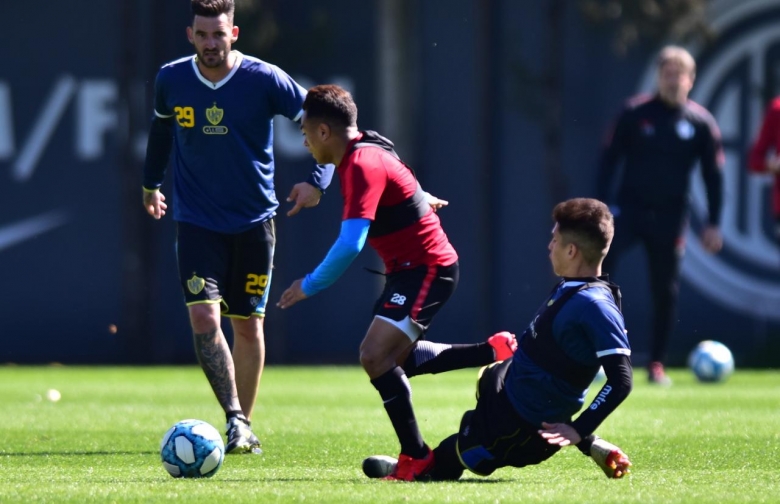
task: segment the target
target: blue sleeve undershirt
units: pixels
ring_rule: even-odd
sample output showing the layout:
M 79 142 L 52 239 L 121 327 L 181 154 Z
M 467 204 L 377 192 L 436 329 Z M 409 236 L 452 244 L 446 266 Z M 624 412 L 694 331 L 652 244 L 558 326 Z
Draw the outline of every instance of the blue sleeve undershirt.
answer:
M 367 219 L 358 218 L 343 220 L 339 236 L 324 259 L 312 273 L 306 275 L 302 283 L 302 291 L 309 297 L 325 289 L 335 282 L 345 271 L 360 252 L 365 244 L 371 221 Z

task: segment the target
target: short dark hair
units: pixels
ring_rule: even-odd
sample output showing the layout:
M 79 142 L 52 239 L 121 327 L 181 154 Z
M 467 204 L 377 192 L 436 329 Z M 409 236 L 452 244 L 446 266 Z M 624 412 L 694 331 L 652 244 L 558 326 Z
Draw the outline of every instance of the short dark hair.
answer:
M 310 88 L 302 106 L 308 117 L 316 118 L 336 127 L 356 127 L 357 123 L 357 107 L 350 93 L 346 90 L 337 85 L 330 84 L 326 85 L 320 85 Z
M 555 205 L 552 216 L 564 241 L 568 243 L 574 243 L 582 253 L 586 263 L 590 265 L 598 265 L 606 255 L 614 235 L 614 218 L 607 205 L 598 200 L 589 198 L 573 198 Z
M 226 14 L 231 22 L 234 20 L 235 4 L 234 0 L 191 0 L 191 10 L 193 21 L 194 21 L 195 16 L 210 17 L 217 17 L 223 14 Z

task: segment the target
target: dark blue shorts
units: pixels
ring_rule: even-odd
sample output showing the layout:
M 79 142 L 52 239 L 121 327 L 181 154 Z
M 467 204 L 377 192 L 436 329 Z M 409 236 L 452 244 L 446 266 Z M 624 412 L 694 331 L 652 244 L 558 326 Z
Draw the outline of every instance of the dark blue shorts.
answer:
M 549 458 L 559 450 L 560 446 L 550 444 L 539 435 L 537 426 L 532 425 L 519 415 L 510 402 L 504 389 L 505 377 L 513 359 L 509 359 L 489 365 L 481 370 L 477 385 L 477 404 L 475 409 L 466 412 L 462 418 L 457 441 L 457 452 L 463 466 L 476 474 L 486 476 L 502 467 L 521 467 L 537 464 Z

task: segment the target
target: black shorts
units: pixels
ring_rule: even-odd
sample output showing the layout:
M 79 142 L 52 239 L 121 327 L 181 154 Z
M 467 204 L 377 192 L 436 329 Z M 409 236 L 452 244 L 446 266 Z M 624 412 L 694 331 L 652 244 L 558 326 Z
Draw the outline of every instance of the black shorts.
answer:
M 401 321 L 407 316 L 423 329 L 423 333 L 428 328 L 433 318 L 455 291 L 459 278 L 459 265 L 457 261 L 453 264 L 448 266 L 430 266 L 424 265 L 406 270 L 402 270 L 387 274 L 384 289 L 374 307 L 373 314 L 397 321 Z
M 559 450 L 560 446 L 550 444 L 538 434 L 538 427 L 529 423 L 518 414 L 510 402 L 504 389 L 504 381 L 512 359 L 508 359 L 488 366 L 481 370 L 477 385 L 477 405 L 475 409 L 466 412 L 462 418 L 457 441 L 457 452 L 463 466 L 476 474 L 486 476 L 499 468 L 508 466 L 517 467 L 538 464 L 552 456 Z
M 780 243 L 780 216 L 775 216 L 773 232 L 774 232 L 774 237 L 776 241 Z
M 264 316 L 271 283 L 272 265 L 275 246 L 275 226 L 272 218 L 249 230 L 236 234 L 219 233 L 183 222 L 177 222 L 177 254 L 180 280 L 187 305 L 212 302 L 221 302 L 223 316 L 248 317 L 252 315 Z

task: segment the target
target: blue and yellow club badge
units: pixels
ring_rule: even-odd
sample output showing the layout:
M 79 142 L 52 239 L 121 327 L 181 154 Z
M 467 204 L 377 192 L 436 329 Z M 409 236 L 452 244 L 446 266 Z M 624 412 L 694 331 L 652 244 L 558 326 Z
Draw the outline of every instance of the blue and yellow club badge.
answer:
M 187 285 L 188 289 L 193 295 L 197 295 L 202 291 L 205 286 L 205 279 L 204 279 L 193 274 L 193 277 L 187 281 Z

